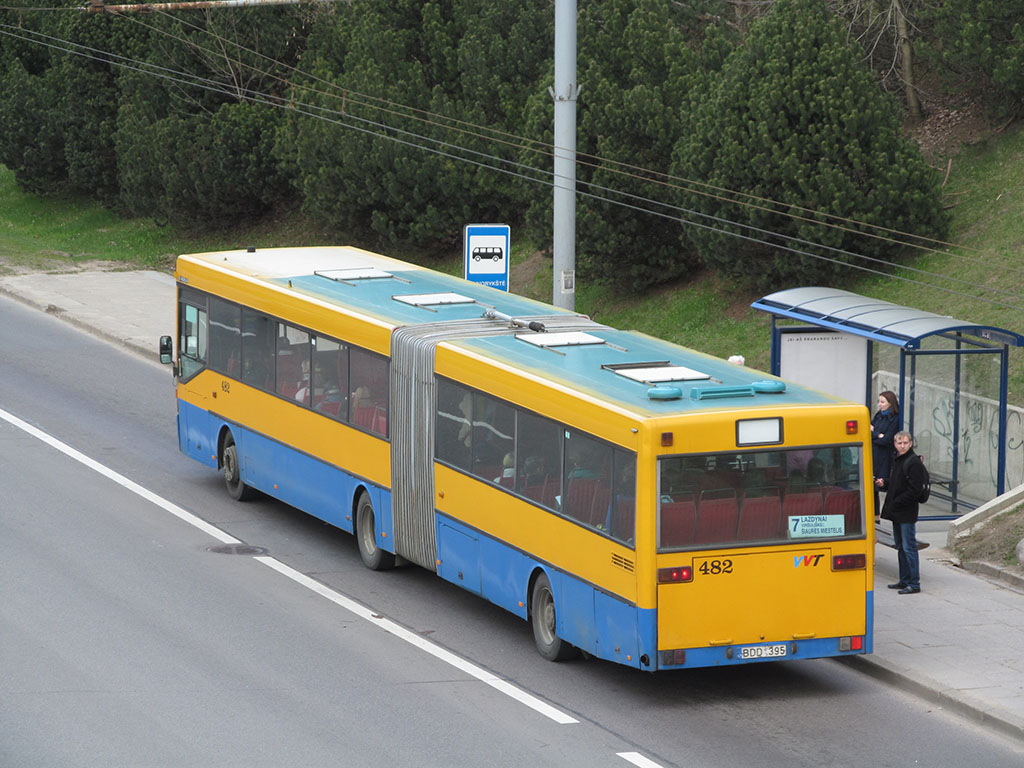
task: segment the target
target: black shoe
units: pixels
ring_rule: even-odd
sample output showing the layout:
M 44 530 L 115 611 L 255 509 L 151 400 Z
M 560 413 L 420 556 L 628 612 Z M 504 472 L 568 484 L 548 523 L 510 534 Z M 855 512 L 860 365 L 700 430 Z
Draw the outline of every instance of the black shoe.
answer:
M 908 586 L 899 590 L 897 594 L 916 594 L 921 592 L 920 587 L 912 587 Z
M 889 589 L 902 590 L 906 588 L 906 584 L 902 582 L 898 582 L 896 583 L 887 585 Z

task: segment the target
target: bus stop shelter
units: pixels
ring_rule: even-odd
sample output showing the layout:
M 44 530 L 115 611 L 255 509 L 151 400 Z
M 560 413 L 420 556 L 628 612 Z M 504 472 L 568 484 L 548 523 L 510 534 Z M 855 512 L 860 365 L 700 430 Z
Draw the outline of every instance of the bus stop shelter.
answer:
M 932 479 L 932 497 L 923 519 L 952 519 L 1024 482 L 1024 410 L 1007 406 L 1009 348 L 1024 346 L 1024 336 L 1004 329 L 964 321 L 832 288 L 802 287 L 771 293 L 750 305 L 771 314 L 771 373 L 865 404 L 874 413 L 879 392 L 892 389 L 899 397 L 901 426 L 915 436 L 915 450 L 923 457 Z

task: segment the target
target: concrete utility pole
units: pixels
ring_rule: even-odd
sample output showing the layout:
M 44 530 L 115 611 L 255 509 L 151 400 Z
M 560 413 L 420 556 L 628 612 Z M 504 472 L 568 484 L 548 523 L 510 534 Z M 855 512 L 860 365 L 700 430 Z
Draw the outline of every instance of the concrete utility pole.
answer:
M 554 89 L 549 89 L 554 101 L 554 149 L 553 248 L 553 305 L 572 310 L 575 302 L 575 273 L 576 101 L 579 91 L 576 81 L 576 34 L 577 12 L 576 0 L 555 0 L 555 58 Z

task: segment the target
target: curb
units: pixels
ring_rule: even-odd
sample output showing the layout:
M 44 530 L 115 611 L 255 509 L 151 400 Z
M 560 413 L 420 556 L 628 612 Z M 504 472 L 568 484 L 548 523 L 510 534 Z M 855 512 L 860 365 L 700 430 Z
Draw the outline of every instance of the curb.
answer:
M 1017 741 L 1024 741 L 1024 720 L 1006 716 L 957 689 L 949 688 L 925 676 L 912 676 L 879 657 L 868 655 L 838 657 L 836 660 L 885 683 L 901 688 L 907 692 L 1000 733 Z
M 1024 574 L 1015 573 L 997 565 L 983 561 L 962 561 L 961 566 L 964 570 L 988 579 L 1010 588 L 1024 592 Z
M 17 301 L 24 305 L 44 312 L 94 336 L 102 339 L 159 365 L 159 355 L 154 346 L 145 346 L 141 344 L 105 331 L 93 324 L 79 319 L 63 308 L 51 303 L 46 304 L 28 297 L 6 285 L 0 278 L 0 294 Z

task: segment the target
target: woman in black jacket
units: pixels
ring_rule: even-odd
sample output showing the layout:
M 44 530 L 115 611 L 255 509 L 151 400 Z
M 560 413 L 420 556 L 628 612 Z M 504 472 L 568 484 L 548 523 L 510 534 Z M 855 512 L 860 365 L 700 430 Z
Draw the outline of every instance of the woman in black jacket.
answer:
M 887 587 L 899 590 L 899 594 L 913 594 L 921 592 L 920 583 L 919 559 L 916 537 L 916 524 L 919 513 L 919 499 L 925 483 L 925 470 L 920 458 L 912 449 L 913 439 L 909 432 L 901 431 L 896 433 L 894 440 L 896 455 L 892 463 L 891 473 L 888 480 L 876 479 L 876 485 L 887 492 L 881 514 L 882 518 L 892 521 L 894 542 L 898 553 L 899 581 Z
M 872 419 L 872 443 L 873 477 L 877 485 L 878 479 L 888 480 L 891 470 L 894 453 L 894 437 L 898 429 L 899 419 L 898 397 L 890 390 L 881 392 L 878 399 L 878 410 Z M 875 514 L 877 523 L 880 512 L 878 491 L 875 491 Z

